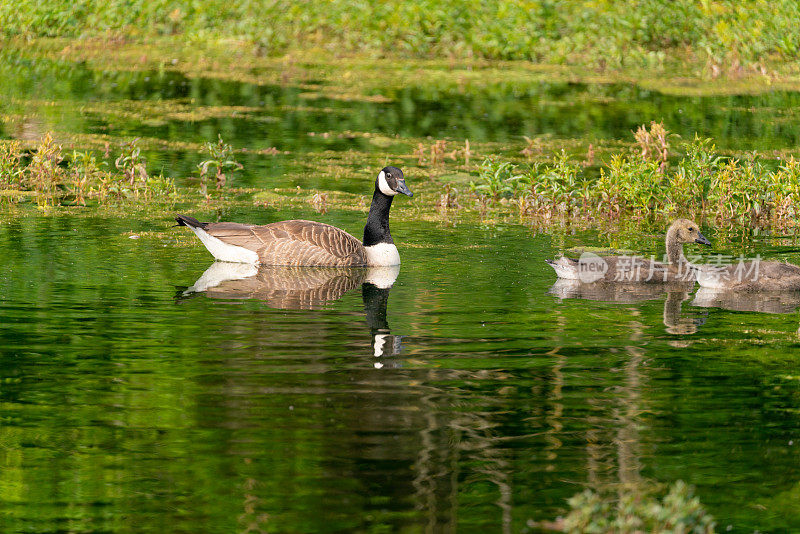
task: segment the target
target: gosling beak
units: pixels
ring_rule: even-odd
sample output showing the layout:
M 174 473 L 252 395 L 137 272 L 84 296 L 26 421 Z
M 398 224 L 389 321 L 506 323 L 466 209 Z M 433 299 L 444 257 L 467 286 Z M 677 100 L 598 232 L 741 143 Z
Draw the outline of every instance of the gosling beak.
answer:
M 695 239 L 695 242 L 701 244 L 710 246 L 712 244 L 711 243 L 702 233 L 698 233 L 698 238 Z
M 398 183 L 396 188 L 396 192 L 404 194 L 410 197 L 413 197 L 413 193 L 406 185 L 404 181 L 398 181 Z

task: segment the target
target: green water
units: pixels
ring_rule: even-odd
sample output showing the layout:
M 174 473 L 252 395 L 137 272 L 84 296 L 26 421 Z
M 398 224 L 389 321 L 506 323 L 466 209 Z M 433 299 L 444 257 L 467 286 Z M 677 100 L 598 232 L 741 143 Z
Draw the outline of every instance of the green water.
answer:
M 657 293 L 620 301 L 612 295 L 560 294 L 545 259 L 572 245 L 609 245 L 601 232 L 534 232 L 524 226 L 449 225 L 393 219 L 392 230 L 404 261 L 390 290 L 366 283 L 362 272 L 317 278 L 315 294 L 302 274 L 282 272 L 253 284 L 224 285 L 202 293 L 188 291 L 213 262 L 201 245 L 187 247 L 165 220 L 138 216 L 49 215 L 24 207 L 3 209 L 0 226 L 0 512 L 3 532 L 524 532 L 567 511 L 566 499 L 586 488 L 640 487 L 682 479 L 692 484 L 723 532 L 783 532 L 800 530 L 799 314 L 746 312 L 747 307 L 789 312 L 798 306 L 790 300 L 777 310 L 757 300 L 705 308 L 694 294 Z M 706 98 L 669 97 L 627 86 L 535 85 L 459 95 L 409 90 L 388 103 L 311 102 L 295 107 L 300 90 L 186 79 L 174 74 L 93 72 L 79 65 L 61 75 L 6 65 L 18 77 L 4 80 L 7 113 L 29 110 L 28 128 L 197 141 L 214 140 L 218 131 L 237 147 L 290 149 L 286 156 L 245 158 L 244 182 L 261 187 L 294 184 L 282 171 L 301 168 L 323 150 L 393 154 L 358 139 L 310 137 L 308 131 L 367 130 L 409 138 L 440 136 L 519 142 L 523 134 L 622 139 L 639 123 L 669 117 L 667 127 L 686 136 L 700 130 L 729 148 L 795 147 L 800 130 L 789 123 L 770 127 L 760 119 L 797 102 L 797 94 Z M 257 106 L 248 116 L 188 122 L 170 119 L 155 124 L 84 109 L 89 103 L 189 98 L 200 104 Z M 193 215 L 259 222 L 299 217 L 323 220 L 358 234 L 365 220 L 361 212 L 241 207 Z M 147 153 L 150 166 L 180 178 L 190 173 L 198 154 L 165 149 Z M 743 250 L 800 262 L 793 239 L 747 239 L 750 245 L 716 249 L 730 255 Z M 330 181 L 323 171 L 302 183 L 368 194 L 361 175 Z M 660 253 L 661 237 L 647 234 L 623 243 L 647 254 Z M 0 126 L 4 137 L 22 137 L 19 121 Z M 537 99 L 565 102 L 557 109 L 535 105 Z

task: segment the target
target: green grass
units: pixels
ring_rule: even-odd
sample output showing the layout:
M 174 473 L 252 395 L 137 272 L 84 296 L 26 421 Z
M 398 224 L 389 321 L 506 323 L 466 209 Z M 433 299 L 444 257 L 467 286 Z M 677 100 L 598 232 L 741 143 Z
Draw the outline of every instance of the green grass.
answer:
M 431 0 L 367 2 L 326 1 L 322 2 L 277 0 L 185 2 L 165 0 L 90 0 L 41 2 L 36 0 L 0 3 L 0 34 L 9 37 L 109 37 L 138 38 L 182 34 L 183 38 L 200 42 L 229 37 L 253 43 L 256 52 L 273 55 L 296 49 L 322 48 L 337 52 L 416 57 L 509 59 L 549 63 L 589 64 L 598 67 L 659 66 L 674 60 L 689 61 L 715 74 L 736 73 L 745 68 L 761 70 L 772 61 L 792 61 L 800 51 L 800 33 L 795 31 L 800 9 L 794 0 L 666 0 L 576 1 L 572 0 L 490 1 L 458 0 L 446 2 Z

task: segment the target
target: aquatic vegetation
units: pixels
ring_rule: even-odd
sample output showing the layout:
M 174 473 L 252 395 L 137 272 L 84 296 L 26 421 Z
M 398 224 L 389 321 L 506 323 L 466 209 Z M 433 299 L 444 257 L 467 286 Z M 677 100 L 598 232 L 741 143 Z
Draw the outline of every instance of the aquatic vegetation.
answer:
M 637 144 L 641 149 L 641 157 L 646 160 L 648 159 L 660 161 L 659 171 L 663 173 L 665 171 L 669 157 L 668 133 L 663 123 L 657 123 L 653 120 L 649 129 L 643 125 L 638 128 L 634 135 Z
M 55 141 L 52 134 L 48 131 L 29 155 L 21 149 L 19 141 L 0 143 L 0 185 L 3 189 L 32 192 L 38 206 L 51 206 L 62 203 L 86 204 L 86 199 L 93 199 L 101 203 L 112 201 L 134 202 L 153 199 L 172 200 L 177 194 L 174 181 L 161 175 L 157 176 L 148 175 L 143 157 L 135 139 L 123 144 L 120 154 L 114 163 L 118 173 L 110 172 L 108 162 L 100 160 L 94 153 L 74 150 L 70 155 L 66 155 L 61 144 Z M 17 195 L 14 199 L 21 200 L 28 195 Z
M 463 158 L 465 168 L 469 166 L 470 159 L 473 154 L 469 140 L 465 139 L 463 148 L 456 148 L 452 150 L 448 150 L 448 140 L 441 139 L 433 142 L 427 150 L 422 142 L 417 144 L 417 148 L 414 153 L 420 166 L 427 165 L 436 167 L 440 167 L 444 165 L 446 159 L 457 161 L 459 157 Z
M 599 174 L 584 162 L 574 161 L 563 151 L 545 161 L 538 161 L 526 166 L 490 157 L 480 166 L 478 180 L 471 183 L 470 191 L 491 201 L 506 200 L 518 205 L 521 215 L 551 217 L 557 215 L 572 218 L 617 218 L 624 214 L 633 218 L 682 215 L 711 218 L 720 224 L 731 223 L 758 225 L 773 223 L 783 226 L 793 225 L 800 201 L 800 163 L 792 156 L 776 168 L 765 164 L 756 154 L 745 157 L 722 156 L 716 149 L 711 139 L 696 138 L 689 142 L 680 142 L 677 147 L 682 156 L 673 158 L 669 167 L 668 134 L 662 125 L 654 123 L 649 130 L 643 126 L 635 134 L 638 145 L 632 151 L 612 153 L 599 169 Z
M 458 201 L 458 189 L 449 184 L 445 184 L 443 191 L 436 204 L 437 210 L 441 212 L 453 209 L 457 209 L 461 207 Z
M 17 139 L 6 143 L 0 143 L 0 186 L 7 187 L 13 184 L 18 184 L 23 173 L 23 169 L 20 161 L 22 157 L 21 144 Z
M 47 133 L 40 143 L 24 173 L 21 182 L 24 187 L 41 193 L 37 198 L 37 203 L 47 204 L 53 202 L 56 193 L 63 184 L 66 174 L 65 169 L 60 166 L 63 160 L 62 147 L 54 142 L 52 134 Z
M 202 152 L 208 155 L 208 159 L 197 165 L 200 176 L 200 186 L 201 194 L 208 197 L 207 186 L 207 181 L 209 169 L 215 169 L 214 177 L 217 190 L 221 190 L 225 185 L 227 180 L 226 171 L 232 173 L 242 169 L 243 167 L 240 163 L 236 161 L 232 147 L 223 140 L 221 134 L 218 134 L 218 139 L 217 143 L 208 142 L 203 147 Z
M 570 533 L 607 533 L 632 534 L 642 532 L 657 534 L 681 533 L 688 534 L 710 534 L 716 531 L 713 517 L 707 513 L 689 486 L 679 480 L 672 485 L 662 499 L 642 491 L 625 491 L 620 495 L 611 492 L 599 493 L 587 490 L 572 497 L 569 501 L 571 510 L 562 520 L 546 525 L 552 529 Z
M 145 160 L 141 154 L 141 150 L 137 145 L 138 138 L 123 144 L 121 155 L 115 160 L 115 167 L 122 172 L 132 188 L 134 186 L 138 177 L 141 181 L 146 182 L 148 177 Z

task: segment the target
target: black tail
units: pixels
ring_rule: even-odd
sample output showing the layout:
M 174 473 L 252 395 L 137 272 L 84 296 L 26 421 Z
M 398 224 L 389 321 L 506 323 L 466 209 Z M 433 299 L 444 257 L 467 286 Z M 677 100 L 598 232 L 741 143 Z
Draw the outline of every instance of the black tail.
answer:
M 176 226 L 185 226 L 197 228 L 197 227 L 201 228 L 205 228 L 208 223 L 201 223 L 196 219 L 192 217 L 184 215 L 178 215 L 175 219 L 179 225 Z

